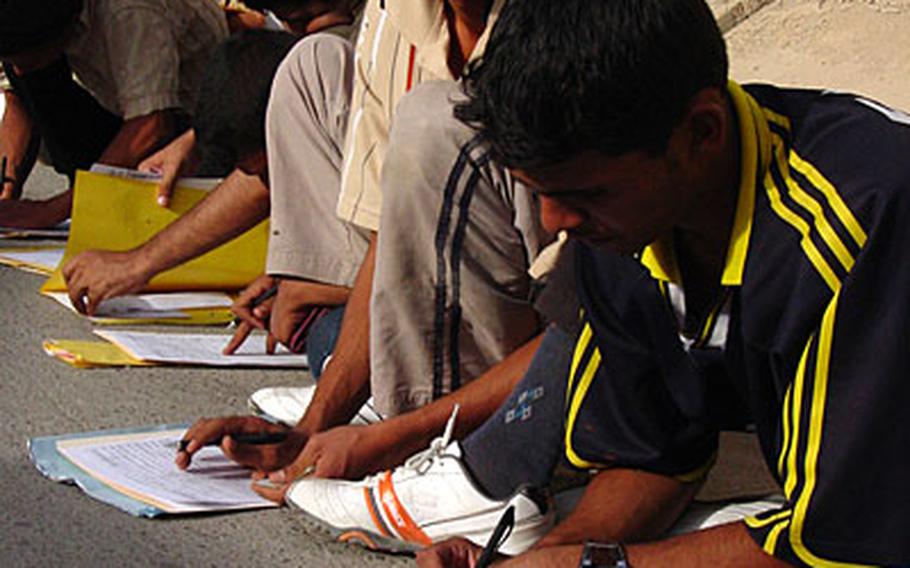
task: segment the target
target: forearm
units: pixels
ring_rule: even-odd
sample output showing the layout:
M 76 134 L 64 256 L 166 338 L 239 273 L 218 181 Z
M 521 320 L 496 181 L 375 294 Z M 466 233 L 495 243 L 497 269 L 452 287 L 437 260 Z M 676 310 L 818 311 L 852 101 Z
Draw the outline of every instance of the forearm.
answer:
M 656 542 L 628 547 L 627 553 L 630 564 L 636 568 L 675 566 L 682 568 L 705 566 L 747 566 L 757 568 L 781 568 L 789 565 L 764 552 L 749 535 L 743 523 L 736 522 Z
M 128 168 L 134 168 L 147 156 L 165 145 L 178 134 L 177 129 L 177 121 L 174 112 L 165 110 L 152 113 L 125 121 L 118 132 L 97 161 L 104 164 Z
M 399 464 L 407 457 L 428 446 L 432 439 L 442 433 L 455 403 L 460 405 L 454 436 L 458 439 L 463 438 L 482 424 L 503 404 L 527 370 L 543 336 L 539 334 L 485 373 L 454 392 L 423 407 L 371 426 L 377 439 L 382 440 L 382 446 L 388 448 L 382 468 L 392 467 Z
M 296 428 L 307 436 L 350 421 L 369 396 L 370 388 L 369 333 L 369 309 L 375 263 L 376 232 L 371 234 L 369 247 L 354 282 L 347 304 L 339 335 L 330 361 L 322 375 L 312 401 Z
M 709 566 L 716 567 L 784 568 L 789 565 L 763 552 L 749 536 L 743 524 L 736 522 L 660 541 L 625 547 L 628 563 L 635 568 L 660 568 L 671 566 L 680 568 Z M 584 545 L 577 544 L 536 549 L 497 565 L 505 568 L 536 567 L 534 568 L 578 566 Z
M 594 476 L 573 512 L 538 543 L 535 547 L 547 547 L 565 544 L 583 543 L 586 539 L 620 542 L 641 542 L 656 538 L 672 526 L 691 501 L 699 487 L 699 483 L 684 483 L 670 477 L 634 470 L 617 468 L 603 471 Z
M 247 175 L 236 169 L 219 186 L 188 212 L 156 235 L 145 244 L 134 250 L 136 257 L 146 264 L 146 271 L 153 275 L 173 267 L 207 252 L 245 232 L 266 218 L 269 212 L 269 191 L 259 177 Z
M 5 103 L 5 109 L 0 126 L 0 159 L 6 157 L 6 169 L 3 176 L 12 180 L 0 186 L 0 199 L 4 199 L 14 197 L 20 194 L 25 181 L 33 166 L 35 161 L 40 140 L 35 133 L 31 119 L 20 98 L 12 91 L 4 91 Z

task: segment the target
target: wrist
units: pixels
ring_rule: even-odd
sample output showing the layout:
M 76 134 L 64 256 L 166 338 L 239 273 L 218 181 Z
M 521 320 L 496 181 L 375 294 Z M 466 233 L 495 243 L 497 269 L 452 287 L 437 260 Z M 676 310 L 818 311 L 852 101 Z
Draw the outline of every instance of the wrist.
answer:
M 578 565 L 581 568 L 632 568 L 628 561 L 625 549 L 621 543 L 609 543 L 587 540 L 584 544 L 580 561 Z

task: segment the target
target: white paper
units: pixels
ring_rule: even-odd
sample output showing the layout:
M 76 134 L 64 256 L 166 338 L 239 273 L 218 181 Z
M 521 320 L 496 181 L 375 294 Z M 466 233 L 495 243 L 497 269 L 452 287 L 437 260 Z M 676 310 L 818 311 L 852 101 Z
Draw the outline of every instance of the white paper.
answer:
M 230 461 L 215 447 L 205 447 L 195 454 L 189 469 L 183 472 L 174 463 L 177 445 L 184 430 L 164 431 L 58 441 L 57 446 L 59 451 L 76 465 L 97 479 L 130 496 L 151 504 L 171 513 L 182 513 L 275 506 L 275 504 L 258 496 L 251 488 L 250 471 Z
M 232 303 L 231 299 L 227 294 L 218 292 L 189 292 L 185 293 L 169 293 L 130 295 L 110 299 L 101 302 L 97 308 L 94 318 L 98 319 L 111 318 L 138 319 L 180 318 L 190 318 L 189 314 L 183 313 L 181 309 L 230 307 Z M 66 292 L 48 292 L 47 295 L 71 310 L 75 310 Z
M 44 229 L 24 229 L 12 227 L 6 227 L 0 226 L 0 237 L 7 238 L 35 238 L 64 239 L 68 238 L 70 227 L 70 220 L 68 219 L 55 226 Z
M 131 356 L 140 360 L 163 363 L 237 367 L 249 366 L 258 367 L 285 367 L 304 368 L 308 366 L 306 355 L 293 354 L 280 345 L 275 355 L 268 355 L 265 351 L 265 340 L 259 336 L 248 338 L 234 355 L 223 355 L 222 351 L 230 339 L 231 335 L 221 334 L 198 334 L 108 330 L 95 330 L 94 333 L 124 349 Z
M 156 183 L 160 181 L 162 175 L 154 173 L 96 163 L 91 166 L 90 171 L 96 173 L 118 177 Z M 222 178 L 183 177 L 178 180 L 177 186 L 180 187 L 210 191 L 222 181 Z
M 0 258 L 6 259 L 33 267 L 40 268 L 48 272 L 53 272 L 62 260 L 65 252 L 65 247 L 58 247 L 49 249 L 27 250 L 18 251 L 11 249 L 6 249 L 0 252 Z

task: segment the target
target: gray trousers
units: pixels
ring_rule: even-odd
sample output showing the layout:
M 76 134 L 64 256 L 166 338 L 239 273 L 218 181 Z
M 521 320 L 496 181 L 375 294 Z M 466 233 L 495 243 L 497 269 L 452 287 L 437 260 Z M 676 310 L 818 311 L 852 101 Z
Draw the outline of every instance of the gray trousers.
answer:
M 486 147 L 476 142 L 473 131 L 453 118 L 453 103 L 460 95 L 460 87 L 454 82 L 421 83 L 401 101 L 396 111 L 382 174 L 382 206 L 370 316 L 371 387 L 377 409 L 388 416 L 419 407 L 473 379 L 527 341 L 540 330 L 539 318 L 532 305 L 532 281 L 526 269 L 542 247 L 552 240 L 540 227 L 536 203 L 529 192 L 490 159 Z
M 302 40 L 291 50 L 278 69 L 272 87 L 266 118 L 266 131 L 271 203 L 270 233 L 267 266 L 268 274 L 298 277 L 335 285 L 351 286 L 368 246 L 368 233 L 339 219 L 335 213 L 340 187 L 344 140 L 347 127 L 354 69 L 352 46 L 348 41 L 331 34 L 315 34 Z

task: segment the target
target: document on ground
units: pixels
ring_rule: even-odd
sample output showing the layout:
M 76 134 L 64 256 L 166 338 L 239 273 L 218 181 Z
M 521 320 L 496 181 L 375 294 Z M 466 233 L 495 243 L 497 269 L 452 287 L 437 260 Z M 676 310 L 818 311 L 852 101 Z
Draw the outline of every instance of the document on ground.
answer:
M 17 239 L 27 239 L 31 238 L 38 239 L 59 239 L 66 240 L 69 235 L 71 223 L 69 219 L 56 226 L 44 229 L 26 229 L 11 227 L 0 226 L 0 238 Z
M 232 303 L 230 296 L 224 293 L 216 292 L 187 292 L 179 293 L 144 294 L 123 296 L 102 301 L 99 305 L 92 319 L 153 319 L 174 318 L 179 319 L 190 318 L 190 315 L 180 310 L 207 308 L 229 308 Z M 43 293 L 71 310 L 76 311 L 66 292 L 45 292 Z
M 51 247 L 28 247 L 0 249 L 0 264 L 5 264 L 28 271 L 49 275 L 54 271 L 63 259 L 65 247 L 61 246 Z
M 217 447 L 205 447 L 195 455 L 191 467 L 185 471 L 178 469 L 174 462 L 177 445 L 184 430 L 174 430 L 94 437 L 57 441 L 57 450 L 86 473 L 124 495 L 156 507 L 168 513 L 188 513 L 269 507 L 276 505 L 258 496 L 251 488 L 250 471 L 229 461 Z
M 308 366 L 306 355 L 293 354 L 281 346 L 273 356 L 265 353 L 265 341 L 260 337 L 251 337 L 232 355 L 223 355 L 222 351 L 229 340 L 231 336 L 227 334 L 199 334 L 104 330 L 94 330 L 97 335 L 117 345 L 135 359 L 161 363 L 237 367 L 261 367 L 304 368 Z

